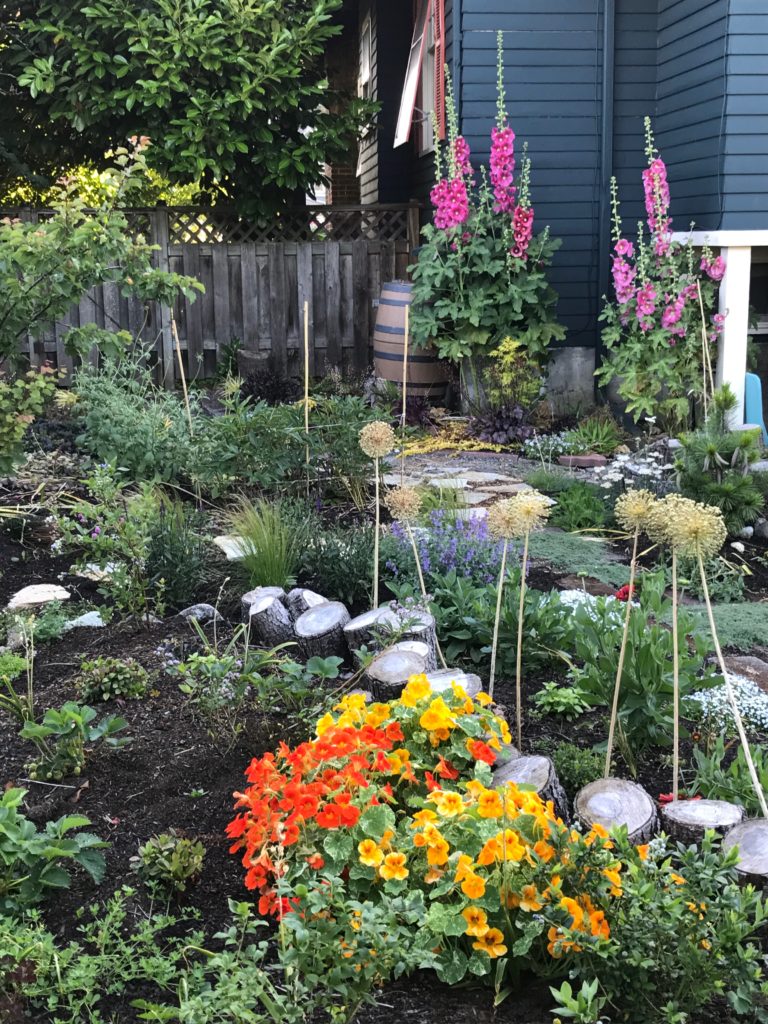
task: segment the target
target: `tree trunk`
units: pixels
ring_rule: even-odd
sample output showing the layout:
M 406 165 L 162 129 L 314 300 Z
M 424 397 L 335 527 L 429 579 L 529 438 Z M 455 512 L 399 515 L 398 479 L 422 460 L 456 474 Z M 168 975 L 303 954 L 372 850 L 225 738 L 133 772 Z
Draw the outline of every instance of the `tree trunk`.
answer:
M 580 790 L 574 801 L 574 814 L 586 829 L 597 823 L 608 829 L 626 824 L 629 840 L 635 844 L 645 843 L 657 832 L 658 818 L 654 802 L 645 790 L 637 784 L 623 779 L 609 778 L 594 781 Z
M 328 599 L 317 593 L 311 590 L 303 588 L 294 588 L 287 594 L 286 601 L 287 606 L 293 620 L 295 620 L 306 611 L 321 604 L 328 602 Z
M 264 595 L 251 604 L 249 610 L 250 641 L 271 648 L 290 641 L 295 641 L 293 626 L 289 612 L 285 606 L 277 596 Z
M 662 827 L 673 839 L 687 845 L 698 844 L 703 838 L 706 831 L 712 829 L 723 835 L 742 821 L 745 815 L 744 808 L 733 803 L 719 800 L 700 800 L 677 800 L 661 808 Z
M 768 820 L 761 818 L 743 821 L 727 833 L 722 844 L 723 853 L 734 847 L 738 847 L 739 854 L 738 873 L 744 880 L 762 888 L 768 887 Z
M 451 668 L 427 673 L 427 679 L 430 684 L 432 691 L 436 694 L 451 690 L 453 682 L 464 689 L 468 696 L 473 697 L 482 691 L 482 684 L 479 676 Z
M 325 602 L 309 609 L 297 618 L 294 624 L 295 633 L 299 640 L 300 647 L 306 659 L 316 656 L 323 658 L 334 656 L 345 658 L 347 651 L 343 627 L 351 620 L 347 607 L 340 602 Z
M 280 587 L 258 587 L 242 595 L 241 600 L 241 607 L 242 621 L 246 623 L 249 621 L 249 615 L 251 606 L 264 597 L 273 597 L 279 599 L 282 603 L 287 598 L 284 589 Z
M 381 652 L 369 665 L 365 677 L 367 686 L 378 700 L 389 700 L 398 698 L 410 676 L 425 673 L 425 659 L 414 652 L 399 650 L 394 647 Z
M 350 620 L 344 628 L 345 637 L 351 654 L 364 646 L 370 651 L 379 651 L 384 644 L 375 637 L 375 631 L 379 628 L 396 628 L 399 622 L 397 615 L 387 606 L 383 606 L 364 613 Z
M 497 788 L 510 784 L 532 786 L 544 802 L 553 801 L 556 815 L 564 819 L 568 818 L 568 804 L 567 797 L 560 783 L 551 760 L 547 757 L 536 755 L 517 755 L 495 770 L 492 777 L 492 787 Z M 516 748 L 511 748 L 516 752 Z

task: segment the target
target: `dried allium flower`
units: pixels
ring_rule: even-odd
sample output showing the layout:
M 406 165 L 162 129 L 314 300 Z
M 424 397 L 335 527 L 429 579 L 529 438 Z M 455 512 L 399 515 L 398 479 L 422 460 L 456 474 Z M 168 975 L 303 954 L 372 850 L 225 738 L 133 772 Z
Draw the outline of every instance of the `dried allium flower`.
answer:
M 506 539 L 524 536 L 531 531 L 542 528 L 550 513 L 551 499 L 534 490 L 520 492 L 510 498 L 500 500 L 491 507 L 488 514 L 488 526 L 491 533 L 495 536 Z
M 647 517 L 644 529 L 651 540 L 658 544 L 671 544 L 670 527 L 671 523 L 678 518 L 687 514 L 696 508 L 695 502 L 676 492 L 667 495 L 652 506 Z
M 382 421 L 373 421 L 362 428 L 359 435 L 359 444 L 364 453 L 371 458 L 380 458 L 390 453 L 395 446 L 395 435 L 391 425 Z
M 718 553 L 726 539 L 727 533 L 722 513 L 719 509 L 713 506 L 682 499 L 670 505 L 666 531 L 669 542 L 680 554 L 690 556 L 700 556 L 705 560 L 713 557 Z
M 615 517 L 619 524 L 628 531 L 633 532 L 637 530 L 646 530 L 654 508 L 657 502 L 655 496 L 647 490 L 641 489 L 630 489 L 619 497 L 615 504 Z
M 421 511 L 422 505 L 422 497 L 416 489 L 408 487 L 400 487 L 389 490 L 384 499 L 384 503 L 394 519 L 403 522 L 409 522 L 417 519 Z

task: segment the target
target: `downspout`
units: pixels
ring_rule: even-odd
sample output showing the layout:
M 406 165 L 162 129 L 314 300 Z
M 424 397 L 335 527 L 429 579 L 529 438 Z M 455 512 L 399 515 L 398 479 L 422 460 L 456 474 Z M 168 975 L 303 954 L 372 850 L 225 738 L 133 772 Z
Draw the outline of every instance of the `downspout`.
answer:
M 613 167 L 614 145 L 614 92 L 615 70 L 615 0 L 603 0 L 602 94 L 601 99 L 602 110 L 600 154 L 600 182 L 599 239 L 598 292 L 597 299 L 599 307 L 603 296 L 608 294 L 610 282 L 611 248 L 611 218 L 610 183 Z M 602 348 L 601 333 L 596 322 L 595 366 L 601 364 Z M 595 397 L 600 398 L 595 378 Z

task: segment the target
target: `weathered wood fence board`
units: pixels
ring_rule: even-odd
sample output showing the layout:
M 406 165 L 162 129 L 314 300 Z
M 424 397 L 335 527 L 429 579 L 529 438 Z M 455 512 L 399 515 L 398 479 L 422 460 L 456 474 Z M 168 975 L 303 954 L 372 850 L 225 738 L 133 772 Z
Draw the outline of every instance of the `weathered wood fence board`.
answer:
M 312 207 L 270 225 L 252 225 L 221 209 L 130 211 L 130 217 L 157 248 L 153 262 L 161 269 L 193 276 L 203 283 L 206 291 L 193 302 L 182 298 L 172 311 L 150 302 L 147 306 L 121 295 L 111 283 L 95 289 L 38 340 L 28 342 L 30 356 L 35 364 L 47 359 L 71 371 L 72 362 L 63 349 L 67 327 L 94 323 L 108 328 L 126 330 L 153 350 L 160 380 L 171 388 L 179 375 L 171 322 L 174 318 L 186 371 L 192 379 L 211 376 L 225 349 L 237 340 L 249 361 L 262 360 L 284 375 L 302 372 L 304 302 L 309 306 L 310 344 L 310 373 L 320 375 L 332 368 L 355 372 L 369 367 L 375 314 L 382 283 L 406 276 L 412 249 L 417 243 L 418 208 L 382 205 L 365 207 Z M 43 219 L 45 211 L 24 211 L 25 219 Z

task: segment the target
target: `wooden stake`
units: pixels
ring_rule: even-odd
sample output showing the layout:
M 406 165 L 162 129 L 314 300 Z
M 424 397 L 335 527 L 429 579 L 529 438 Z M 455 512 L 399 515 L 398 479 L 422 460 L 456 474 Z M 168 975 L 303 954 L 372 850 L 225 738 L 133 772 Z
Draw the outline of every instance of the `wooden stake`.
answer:
M 422 596 L 426 608 L 427 604 L 427 593 L 418 551 L 413 533 L 409 522 L 405 521 L 405 527 L 412 547 L 418 575 Z M 447 670 L 448 667 L 444 657 L 440 646 L 439 639 L 436 632 L 435 639 L 435 644 L 443 669 Z
M 183 365 L 180 342 L 173 310 L 171 307 L 170 314 L 170 321 L 178 365 L 184 400 L 190 435 L 193 433 L 193 424 L 185 373 Z
M 679 764 L 680 718 L 679 683 L 679 645 L 678 612 L 677 569 L 677 554 L 673 547 L 672 552 L 672 628 L 673 650 L 673 784 L 672 788 L 673 800 L 678 799 L 680 769 Z
M 379 580 L 379 542 L 380 520 L 380 491 L 379 468 L 379 457 L 374 457 L 375 481 L 375 527 L 374 550 L 373 597 L 373 608 L 378 608 Z
M 522 753 L 522 647 L 523 634 L 524 600 L 526 585 L 526 571 L 529 545 L 530 531 L 525 534 L 520 587 L 516 656 L 516 725 L 518 750 Z
M 309 303 L 305 300 L 304 307 L 304 418 L 305 434 L 307 438 L 305 450 L 305 459 L 307 471 L 307 487 L 309 490 L 309 470 L 310 462 L 309 437 Z
M 768 807 L 763 789 L 758 778 L 742 719 L 735 697 L 720 645 L 713 614 L 703 559 L 699 550 L 698 559 L 703 593 L 712 637 L 719 665 L 725 682 L 726 690 L 739 737 L 741 742 L 753 786 L 764 818 L 768 818 Z
M 402 399 L 402 412 L 401 433 L 403 450 L 401 453 L 401 487 L 404 483 L 404 464 L 405 433 L 407 418 L 407 383 L 408 361 L 409 331 L 409 305 L 404 306 L 404 339 L 403 362 Z
M 700 283 L 701 282 L 697 281 L 697 290 L 701 317 L 702 329 L 703 358 L 705 375 L 708 371 L 711 392 L 714 397 L 715 388 L 711 362 L 703 301 Z M 704 398 L 705 420 L 707 416 L 707 402 L 706 381 L 705 379 Z
M 503 545 L 502 556 L 497 595 L 497 601 L 492 644 L 490 673 L 488 690 L 489 696 L 493 696 L 494 688 L 496 659 L 503 589 L 505 576 L 508 541 L 505 537 Z
M 626 605 L 622 641 L 616 675 L 608 736 L 604 774 L 605 779 L 610 777 L 612 755 L 615 731 L 618 718 L 618 709 L 620 689 L 626 651 L 632 602 L 634 594 L 634 587 L 639 531 L 636 527 L 634 535 L 630 571 L 629 592 Z

